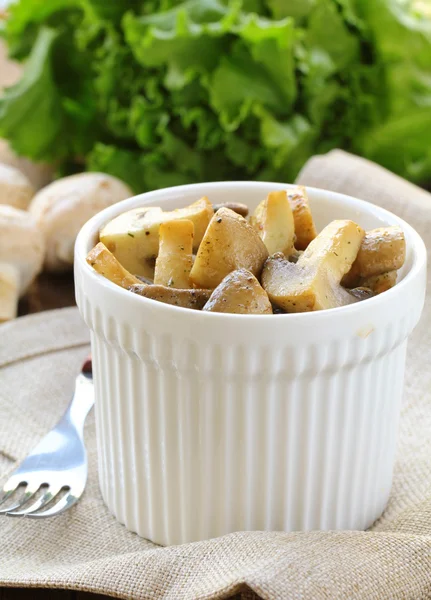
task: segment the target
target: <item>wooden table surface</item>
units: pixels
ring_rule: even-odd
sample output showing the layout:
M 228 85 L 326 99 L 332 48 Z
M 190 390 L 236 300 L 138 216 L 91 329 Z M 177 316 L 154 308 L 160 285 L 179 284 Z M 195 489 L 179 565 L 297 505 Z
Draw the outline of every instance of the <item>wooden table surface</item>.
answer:
M 57 275 L 44 274 L 40 275 L 37 280 L 33 283 L 28 292 L 20 301 L 19 306 L 19 316 L 53 309 L 66 307 L 75 305 L 73 274 L 71 272 Z

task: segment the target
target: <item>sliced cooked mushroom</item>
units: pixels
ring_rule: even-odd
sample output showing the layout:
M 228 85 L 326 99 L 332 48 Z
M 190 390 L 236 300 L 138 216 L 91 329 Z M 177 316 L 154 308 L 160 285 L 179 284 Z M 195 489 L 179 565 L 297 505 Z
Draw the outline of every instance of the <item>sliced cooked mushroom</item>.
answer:
M 278 252 L 282 252 L 288 256 L 294 253 L 295 230 L 292 210 L 288 200 L 286 191 L 280 191 L 270 192 L 266 198 L 256 208 L 249 222 L 256 228 L 270 255 Z
M 219 209 L 224 207 L 229 209 L 244 217 L 244 218 L 248 216 L 249 210 L 248 206 L 246 204 L 231 202 L 227 202 L 223 203 L 213 204 L 214 212 L 217 212 Z
M 106 247 L 103 243 L 99 242 L 89 253 L 87 257 L 87 262 L 99 273 L 117 285 L 149 299 L 182 307 L 201 310 L 211 296 L 211 290 L 193 289 L 177 289 L 168 287 L 161 285 L 148 285 L 143 283 L 136 277 L 126 270 L 115 257 Z
M 214 213 L 213 206 L 206 196 L 204 196 L 192 204 L 183 208 L 176 209 L 170 212 L 164 213 L 166 216 L 165 221 L 178 220 L 182 219 L 192 221 L 194 226 L 194 243 L 193 248 L 196 252 L 204 235 L 208 225 Z
M 35 193 L 34 189 L 27 177 L 16 168 L 0 163 L 0 204 L 6 204 L 22 210 L 26 210 Z
M 374 276 L 361 279 L 361 286 L 369 288 L 377 295 L 386 291 L 393 287 L 396 283 L 397 279 L 397 271 L 389 271 L 389 272 Z
M 317 232 L 315 226 L 311 211 L 309 206 L 306 188 L 302 186 L 298 186 L 295 190 L 288 194 L 288 199 L 293 212 L 296 239 L 295 246 L 298 250 L 305 250 L 311 241 L 317 236 Z
M 159 251 L 155 267 L 154 284 L 158 284 L 170 287 L 186 289 L 191 287 L 189 281 L 190 273 L 193 262 L 192 254 L 194 225 L 192 221 L 186 220 L 178 220 L 164 223 L 161 224 L 159 230 Z
M 400 227 L 396 226 L 387 226 L 367 231 L 363 240 L 356 259 L 351 269 L 342 280 L 342 285 L 351 288 L 361 285 L 361 278 L 367 278 L 382 274 L 389 271 L 396 271 L 404 265 L 406 248 L 404 234 Z
M 135 284 L 141 285 L 141 281 L 124 268 L 116 258 L 106 247 L 103 243 L 99 242 L 89 253 L 86 259 L 89 265 L 93 267 L 97 272 L 116 284 L 126 289 Z
M 27 212 L 5 205 L 0 205 L 0 322 L 12 319 L 17 315 L 18 300 L 25 292 L 42 268 L 44 253 L 44 242 L 43 237 L 31 215 Z
M 310 244 L 295 264 L 290 262 L 281 255 L 275 255 L 266 261 L 262 274 L 262 284 L 272 302 L 288 312 L 301 312 L 331 308 L 351 303 L 355 301 L 354 297 L 341 287 L 340 282 L 343 276 L 351 267 L 355 259 L 365 232 L 354 222 L 346 220 L 337 220 L 329 224 Z
M 214 212 L 211 203 L 204 197 L 187 207 L 164 213 L 160 208 L 142 208 L 129 211 L 120 215 L 108 223 L 100 232 L 100 239 L 113 253 L 128 270 L 138 275 L 153 279 L 155 262 L 159 249 L 159 230 L 161 223 L 170 222 L 176 220 L 187 220 L 192 221 L 194 228 L 194 249 L 197 249 Z
M 272 307 L 267 294 L 263 289 L 254 275 L 249 271 L 245 269 L 239 269 L 228 274 L 213 292 L 210 298 L 203 308 L 204 311 L 241 314 L 272 314 Z
M 64 271 L 72 268 L 73 260 L 74 245 L 77 234 L 86 221 L 104 208 L 133 195 L 131 189 L 119 179 L 103 173 L 80 173 L 56 181 L 44 188 L 35 195 L 28 209 L 35 218 L 45 237 L 46 245 L 45 268 L 49 271 Z
M 191 282 L 200 288 L 213 289 L 232 271 L 241 268 L 249 269 L 255 276 L 260 274 L 264 262 L 268 255 L 268 251 L 254 228 L 241 216 L 227 208 L 221 208 L 212 218 L 200 245 L 190 276 Z
M 159 285 L 152 285 L 138 284 L 130 286 L 129 290 L 146 298 L 173 305 L 197 310 L 201 310 L 207 302 L 211 294 L 211 290 L 199 289 L 177 289 Z
M 162 217 L 162 209 L 158 207 L 144 207 L 125 212 L 109 222 L 100 232 L 99 238 L 121 263 L 126 268 L 137 275 L 152 280 L 154 276 L 155 261 L 158 253 L 159 243 L 158 231 Z

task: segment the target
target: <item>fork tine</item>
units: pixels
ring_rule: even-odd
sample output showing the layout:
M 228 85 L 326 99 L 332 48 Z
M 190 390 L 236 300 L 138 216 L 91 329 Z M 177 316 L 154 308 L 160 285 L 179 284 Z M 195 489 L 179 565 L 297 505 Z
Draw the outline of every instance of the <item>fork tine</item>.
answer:
M 22 482 L 18 480 L 17 476 L 12 475 L 5 483 L 2 489 L 3 495 L 0 500 L 0 505 L 7 501 L 10 496 L 14 493 Z
M 51 517 L 65 511 L 78 501 L 81 495 L 81 493 L 77 496 L 75 496 L 69 491 L 50 509 L 42 512 L 37 512 L 25 513 L 26 516 L 30 518 L 44 518 Z M 13 512 L 11 516 L 15 516 Z
M 0 514 L 5 514 L 9 512 L 9 511 L 13 511 L 19 508 L 28 502 L 36 493 L 41 485 L 33 486 L 27 485 L 26 491 L 23 495 L 21 499 L 15 504 L 6 508 L 0 509 Z M 11 495 L 14 490 L 8 495 Z
M 15 489 L 6 491 L 5 492 L 3 496 L 0 501 L 0 505 L 1 505 L 8 500 L 9 497 L 14 493 L 16 488 Z
M 60 487 L 56 488 L 48 488 L 44 494 L 30 506 L 20 511 L 15 510 L 24 504 L 23 502 L 16 506 L 12 507 L 7 510 L 5 508 L 4 512 L 9 516 L 20 516 L 27 515 L 41 509 L 45 506 L 57 495 L 61 488 Z

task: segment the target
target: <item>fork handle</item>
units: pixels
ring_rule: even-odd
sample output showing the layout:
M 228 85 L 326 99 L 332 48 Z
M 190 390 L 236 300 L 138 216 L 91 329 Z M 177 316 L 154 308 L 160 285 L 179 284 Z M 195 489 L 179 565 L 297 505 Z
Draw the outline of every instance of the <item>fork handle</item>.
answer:
M 77 377 L 76 380 L 74 393 L 66 411 L 61 420 L 62 425 L 74 427 L 82 439 L 85 420 L 94 403 L 94 391 L 92 379 L 92 371 L 91 356 L 85 360 L 81 372 Z

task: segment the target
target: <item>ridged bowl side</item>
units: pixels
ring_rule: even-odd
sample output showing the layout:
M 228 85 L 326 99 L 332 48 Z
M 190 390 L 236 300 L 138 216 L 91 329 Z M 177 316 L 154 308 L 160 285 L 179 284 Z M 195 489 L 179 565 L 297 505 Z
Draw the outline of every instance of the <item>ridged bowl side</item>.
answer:
M 95 379 L 100 481 L 103 498 L 114 515 L 131 530 L 160 544 L 178 544 L 217 536 L 239 530 L 366 529 L 382 512 L 390 491 L 409 322 L 408 318 L 399 320 L 395 326 L 373 333 L 372 344 L 359 338 L 305 346 L 300 348 L 240 345 L 225 347 L 219 344 L 201 345 L 190 339 L 180 344 L 167 334 L 160 338 L 105 317 L 85 299 L 81 307 L 87 322 L 93 330 L 92 345 Z
M 270 190 L 287 188 L 284 183 L 220 182 L 177 187 L 141 195 L 108 208 L 89 221 L 80 232 L 75 247 L 75 283 L 78 307 L 92 332 L 100 485 L 107 507 L 130 529 L 160 544 L 175 544 L 208 538 L 239 530 L 365 529 L 382 513 L 390 492 L 403 382 L 407 338 L 419 320 L 425 298 L 426 250 L 418 234 L 404 221 L 376 206 L 339 194 L 308 188 L 311 206 L 319 230 L 332 219 L 351 218 L 367 229 L 387 224 L 400 225 L 406 236 L 407 258 L 396 287 L 371 299 L 338 309 L 297 315 L 251 315 L 205 314 L 148 300 L 115 286 L 86 265 L 85 256 L 97 239 L 99 228 L 123 211 L 145 205 L 159 205 L 170 209 L 185 205 L 206 194 L 214 203 L 226 200 L 247 202 L 252 210 Z

